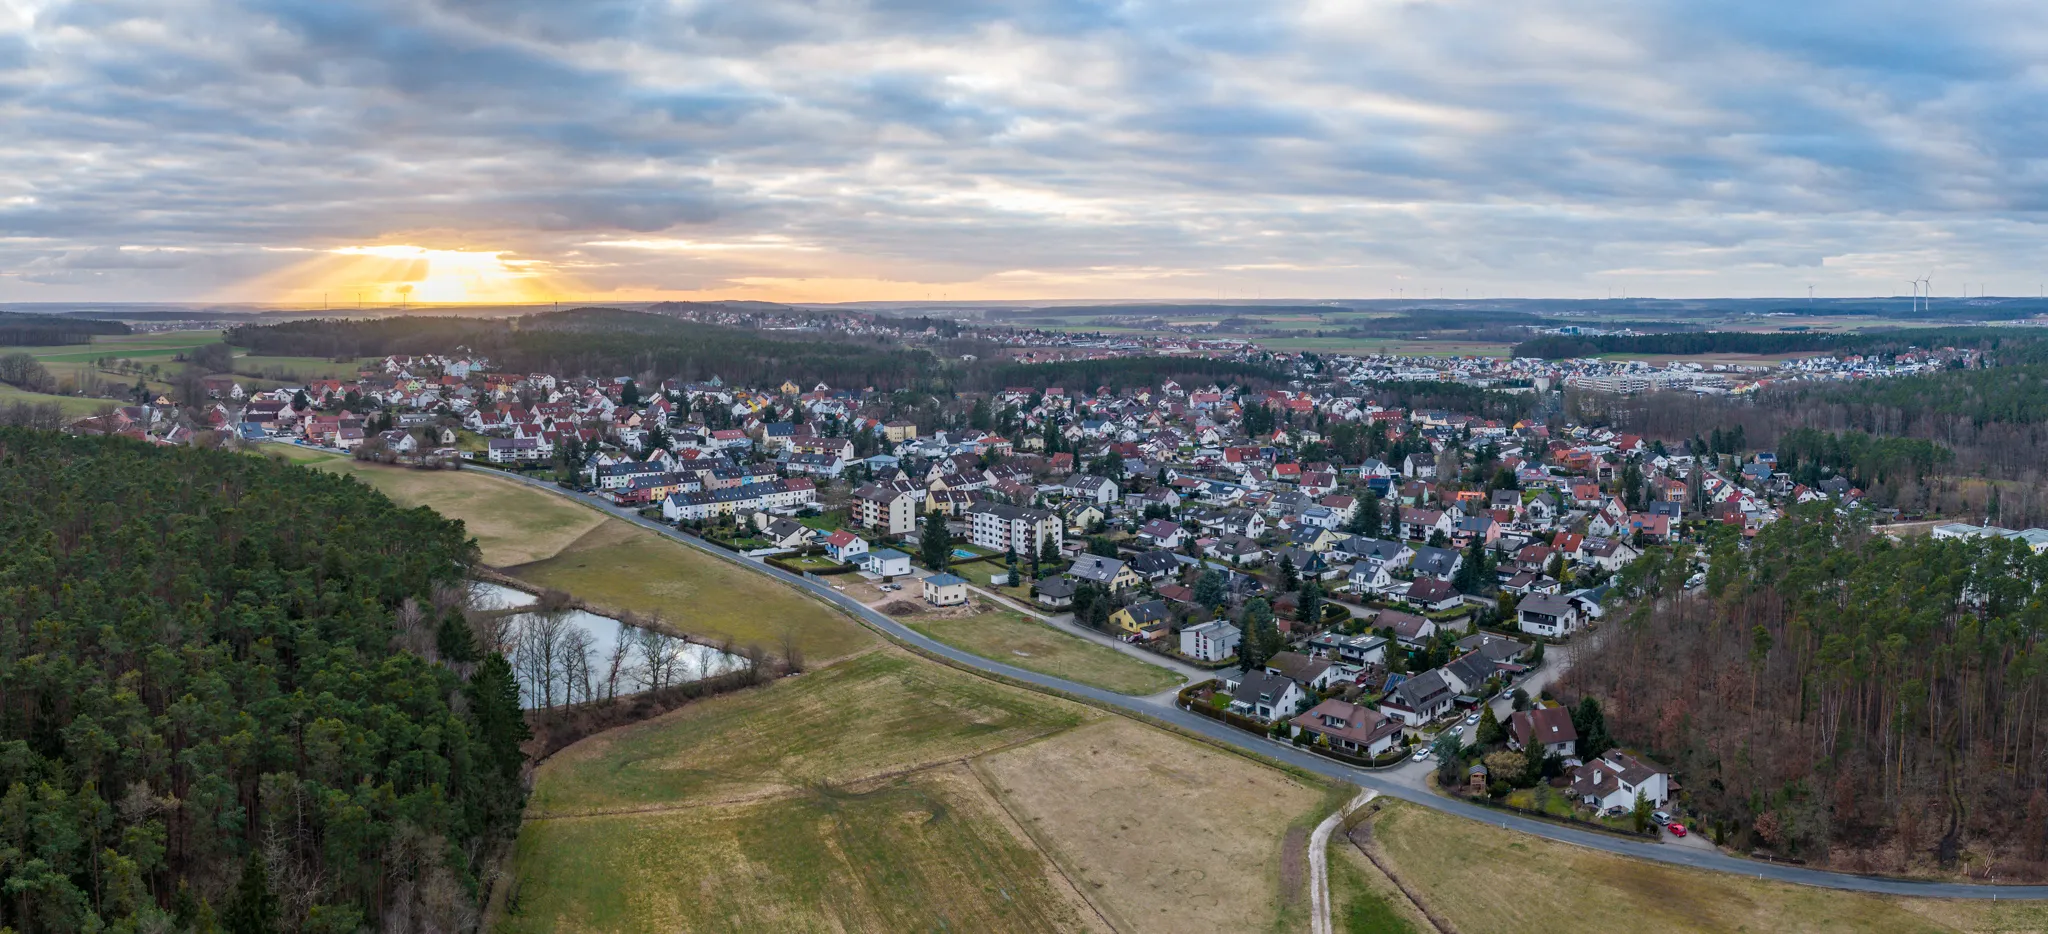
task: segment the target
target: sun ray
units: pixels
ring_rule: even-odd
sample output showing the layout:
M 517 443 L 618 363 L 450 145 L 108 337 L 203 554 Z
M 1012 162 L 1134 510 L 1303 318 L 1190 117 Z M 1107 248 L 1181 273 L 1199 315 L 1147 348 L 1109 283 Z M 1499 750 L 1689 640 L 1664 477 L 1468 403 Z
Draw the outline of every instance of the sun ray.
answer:
M 434 249 L 404 244 L 346 246 L 314 253 L 305 260 L 235 287 L 235 297 L 261 296 L 261 300 L 291 303 L 325 302 L 336 307 L 357 304 L 529 303 L 553 301 L 578 291 L 571 281 L 544 261 L 513 258 L 511 251 Z

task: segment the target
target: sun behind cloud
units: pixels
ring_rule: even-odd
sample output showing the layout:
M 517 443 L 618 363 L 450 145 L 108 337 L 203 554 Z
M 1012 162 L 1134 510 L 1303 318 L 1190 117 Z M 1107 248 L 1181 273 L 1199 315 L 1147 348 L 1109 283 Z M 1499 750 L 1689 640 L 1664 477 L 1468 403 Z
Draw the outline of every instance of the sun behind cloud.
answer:
M 295 303 L 320 302 L 335 306 L 358 304 L 400 304 L 521 303 L 553 301 L 577 290 L 545 261 L 513 258 L 511 251 L 435 249 L 405 244 L 346 246 L 313 253 L 306 260 L 237 287 L 236 292 L 259 300 Z

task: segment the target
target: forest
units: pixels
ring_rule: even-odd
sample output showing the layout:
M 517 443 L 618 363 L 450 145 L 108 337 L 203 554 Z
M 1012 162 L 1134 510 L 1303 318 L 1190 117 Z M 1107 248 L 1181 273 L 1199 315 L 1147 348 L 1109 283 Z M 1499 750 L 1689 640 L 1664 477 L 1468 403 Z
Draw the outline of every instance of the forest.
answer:
M 1825 504 L 1814 504 L 1764 528 L 1746 551 L 1727 540 L 1713 550 L 1705 596 L 1644 601 L 1579 653 L 1558 688 L 1567 698 L 1598 697 L 1613 737 L 1673 767 L 1706 817 L 1699 828 L 1745 852 L 1753 848 L 1851 871 L 1896 872 L 1932 864 L 1953 868 L 1967 850 L 1973 876 L 2003 880 L 2048 878 L 2048 647 L 2043 646 L 2048 559 L 2011 540 L 1942 541 L 1920 536 L 1897 541 L 1870 532 Z
M 343 357 L 400 354 L 480 354 L 504 370 L 594 376 L 635 375 L 650 383 L 672 378 L 696 381 L 716 376 L 741 385 L 775 384 L 789 378 L 807 386 L 822 382 L 835 387 L 893 389 L 907 387 L 928 376 L 936 363 L 928 352 L 853 338 L 773 337 L 757 332 L 686 321 L 668 316 L 609 308 L 581 308 L 496 320 L 455 317 L 398 317 L 361 321 L 315 320 L 264 326 L 242 325 L 228 330 L 228 342 L 260 355 Z
M 1780 354 L 1817 351 L 1885 354 L 1921 347 L 1994 345 L 2013 336 L 2010 329 L 1959 327 L 1881 330 L 1854 333 L 1701 331 L 1687 331 L 1632 335 L 1608 335 L 1586 336 L 1547 335 L 1519 343 L 1511 351 L 1518 358 L 1568 359 L 1614 353 L 1651 355 L 1746 354 Z
M 0 585 L 0 925 L 18 932 L 469 930 L 478 921 L 481 870 L 515 828 L 522 804 L 520 743 L 527 735 L 510 666 L 498 655 L 481 655 L 463 609 L 475 549 L 462 526 L 424 509 L 402 509 L 358 481 L 240 454 L 0 428 Z
M 115 321 L 30 314 L 0 313 L 0 346 L 54 346 L 90 343 L 92 336 L 129 334 L 133 331 L 128 325 Z
M 1177 381 L 1190 390 L 1211 384 L 1263 387 L 1285 383 L 1288 375 L 1277 369 L 1250 363 L 1200 357 L 1150 356 L 1033 364 L 1009 363 L 992 364 L 974 375 L 972 383 L 991 392 L 1013 387 L 1037 389 L 1056 387 L 1091 393 L 1103 385 L 1118 391 L 1143 387 L 1156 388 L 1167 380 Z
M 2005 340 L 1997 353 L 2007 364 L 1879 380 L 1781 384 L 1748 399 L 1661 392 L 1623 398 L 1568 390 L 1567 415 L 1669 442 L 1705 437 L 1716 430 L 1742 429 L 1751 450 L 1772 450 L 1801 428 L 1835 436 L 1857 449 L 1839 455 L 1859 461 L 1823 464 L 1852 477 L 1881 505 L 1898 507 L 1911 513 L 1976 514 L 2013 527 L 2048 524 L 2048 363 L 2025 362 L 2048 350 L 2043 344 Z M 1816 436 L 1794 441 L 1797 456 Z M 1904 439 L 1922 444 L 1880 443 L 1879 439 Z

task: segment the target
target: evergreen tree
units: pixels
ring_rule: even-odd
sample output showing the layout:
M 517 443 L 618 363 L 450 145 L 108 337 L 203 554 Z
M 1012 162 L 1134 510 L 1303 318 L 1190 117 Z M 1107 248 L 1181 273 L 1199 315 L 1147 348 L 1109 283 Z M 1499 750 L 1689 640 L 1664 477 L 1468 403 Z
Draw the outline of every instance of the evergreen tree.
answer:
M 1589 762 L 1613 747 L 1614 743 L 1608 732 L 1603 711 L 1598 700 L 1591 696 L 1586 696 L 1572 713 L 1573 723 L 1579 738 L 1576 748 L 1582 759 Z
M 622 405 L 631 408 L 638 406 L 641 398 L 637 382 L 629 378 L 620 390 L 620 401 Z
M 1283 555 L 1279 567 L 1280 589 L 1284 591 L 1293 591 L 1299 586 L 1299 576 L 1296 568 L 1292 561 L 1291 556 Z
M 1493 746 L 1506 740 L 1506 731 L 1495 714 L 1491 704 L 1487 704 L 1482 707 L 1481 718 L 1476 730 L 1476 741 L 1483 746 Z
M 479 655 L 473 633 L 460 609 L 453 609 L 443 616 L 436 633 L 436 648 L 442 660 L 449 663 L 466 663 L 475 661 Z
M 1304 581 L 1300 588 L 1297 606 L 1297 617 L 1303 625 L 1312 631 L 1321 627 L 1322 619 L 1322 588 L 1313 581 Z
M 500 774 L 516 780 L 526 757 L 520 746 L 532 737 L 520 705 L 518 684 L 509 663 L 502 655 L 494 652 L 485 655 L 467 687 L 472 716 L 479 736 L 487 746 L 490 762 Z
M 227 934 L 277 934 L 279 918 L 278 901 L 270 887 L 267 869 L 260 855 L 252 850 L 246 860 L 233 896 L 221 918 L 221 929 Z
M 920 543 L 920 555 L 926 567 L 936 573 L 944 573 L 948 568 L 951 560 L 952 542 L 950 533 L 941 512 L 928 512 L 924 520 Z
M 1227 598 L 1227 588 L 1223 574 L 1219 571 L 1212 569 L 1203 572 L 1197 579 L 1193 588 L 1193 595 L 1197 605 L 1207 608 L 1214 608 L 1222 605 Z
M 1380 497 L 1371 491 L 1366 491 L 1361 496 L 1354 515 L 1347 526 L 1347 531 L 1351 534 L 1377 539 L 1382 533 L 1382 505 Z

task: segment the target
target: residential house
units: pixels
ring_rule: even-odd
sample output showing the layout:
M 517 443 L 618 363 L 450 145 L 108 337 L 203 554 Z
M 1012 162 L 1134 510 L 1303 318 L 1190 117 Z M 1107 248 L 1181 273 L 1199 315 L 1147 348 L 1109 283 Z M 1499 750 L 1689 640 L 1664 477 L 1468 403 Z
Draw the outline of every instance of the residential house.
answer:
M 1437 633 L 1438 628 L 1435 622 L 1424 617 L 1396 610 L 1382 610 L 1374 621 L 1375 628 L 1392 629 L 1397 642 L 1405 646 L 1418 647 L 1424 644 Z
M 1308 697 L 1297 683 L 1284 676 L 1260 669 L 1244 673 L 1232 687 L 1230 708 L 1239 714 L 1266 721 L 1293 715 L 1306 703 Z
M 1083 554 L 1076 558 L 1066 573 L 1078 580 L 1106 588 L 1111 592 L 1119 592 L 1142 583 L 1139 577 L 1123 560 L 1091 554 Z
M 1408 727 L 1419 727 L 1444 715 L 1452 710 L 1456 693 L 1438 670 L 1432 670 L 1406 679 L 1392 689 L 1382 698 L 1379 708 L 1382 713 L 1398 720 Z
M 1156 582 L 1178 574 L 1184 565 L 1181 558 L 1172 551 L 1157 549 L 1141 553 L 1131 558 L 1128 563 L 1133 571 L 1148 582 Z
M 866 572 L 880 576 L 886 580 L 911 574 L 911 556 L 895 549 L 884 548 L 861 553 L 853 560 Z
M 1634 807 L 1636 795 L 1640 792 L 1652 806 L 1661 807 L 1670 800 L 1669 772 L 1651 763 L 1618 750 L 1611 750 L 1600 758 L 1580 766 L 1573 774 L 1571 786 L 1573 795 L 1584 804 L 1598 809 Z
M 1363 706 L 1332 697 L 1289 721 L 1296 733 L 1324 739 L 1329 748 L 1359 756 L 1376 757 L 1394 749 L 1399 743 L 1403 728 L 1403 721 Z
M 1242 636 L 1240 628 L 1227 620 L 1220 619 L 1184 628 L 1180 632 L 1180 653 L 1188 657 L 1207 662 L 1218 662 L 1235 655 Z
M 834 560 L 844 564 L 858 563 L 859 557 L 869 552 L 869 546 L 866 541 L 851 531 L 842 529 L 834 532 L 824 540 L 823 545 L 826 552 Z
M 1158 629 L 1171 619 L 1171 610 L 1164 600 L 1152 600 L 1120 608 L 1110 615 L 1110 621 L 1128 635 L 1139 636 Z
M 941 573 L 928 576 L 922 580 L 923 598 L 934 606 L 952 606 L 966 603 L 968 598 L 967 582 L 964 578 L 948 573 Z
M 1121 494 L 1116 482 L 1112 479 L 1086 474 L 1075 474 L 1066 478 L 1061 485 L 1062 491 L 1068 498 L 1089 500 L 1100 505 L 1106 506 L 1117 502 Z
M 1338 669 L 1328 660 L 1290 651 L 1282 651 L 1267 660 L 1265 667 L 1268 671 L 1286 676 L 1307 688 L 1326 691 L 1337 679 Z
M 1447 581 L 1429 577 L 1419 577 L 1408 585 L 1403 598 L 1410 604 L 1434 612 L 1453 609 L 1462 604 L 1462 595 Z
M 1035 601 L 1044 606 L 1057 609 L 1072 606 L 1076 590 L 1076 583 L 1073 579 L 1064 577 L 1054 577 L 1049 579 L 1038 581 L 1033 588 Z
M 1508 746 L 1515 750 L 1524 750 L 1533 742 L 1541 742 L 1547 756 L 1554 755 L 1563 758 L 1574 757 L 1577 738 L 1576 730 L 1568 710 L 1560 705 L 1516 711 L 1512 714 L 1508 726 Z
M 1561 638 L 1574 632 L 1583 622 L 1578 602 L 1569 597 L 1543 593 L 1533 593 L 1524 597 L 1517 606 L 1518 627 L 1521 631 L 1552 638 Z
M 1153 547 L 1171 550 L 1179 548 L 1186 539 L 1186 531 L 1180 524 L 1164 519 L 1156 519 L 1145 522 L 1140 528 L 1138 534 L 1140 541 Z
M 893 482 L 889 484 L 874 483 L 864 485 L 853 492 L 850 507 L 850 517 L 861 527 L 874 530 L 884 535 L 904 535 L 916 528 L 918 507 L 923 503 L 917 486 L 904 482 Z

